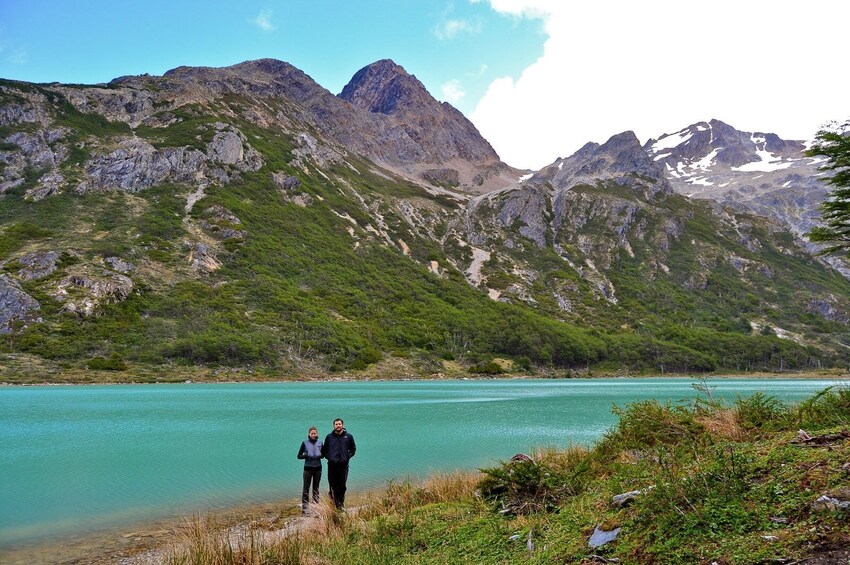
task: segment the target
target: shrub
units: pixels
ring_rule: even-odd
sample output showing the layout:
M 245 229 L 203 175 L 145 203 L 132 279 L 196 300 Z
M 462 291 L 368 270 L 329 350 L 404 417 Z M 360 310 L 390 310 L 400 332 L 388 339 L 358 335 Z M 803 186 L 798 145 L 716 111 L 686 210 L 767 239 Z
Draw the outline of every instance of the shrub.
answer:
M 577 495 L 585 491 L 592 477 L 590 459 L 587 451 L 582 448 L 574 448 L 563 453 L 545 452 L 534 458 L 523 457 L 504 462 L 498 467 L 483 469 L 485 476 L 479 484 L 480 493 L 485 500 L 495 505 L 501 513 L 525 515 L 542 511 L 555 511 L 566 498 Z
M 805 401 L 794 407 L 792 418 L 800 426 L 816 429 L 833 426 L 850 424 L 850 387 L 831 387 L 826 388 Z
M 701 439 L 705 432 L 705 427 L 695 420 L 693 412 L 682 406 L 673 406 L 668 403 L 664 405 L 655 400 L 634 402 L 624 409 L 615 406 L 611 411 L 620 418 L 616 427 L 605 435 L 599 444 L 599 452 L 608 454 L 628 449 L 644 449 L 659 446 L 670 446 L 682 443 L 690 443 Z
M 532 363 L 530 358 L 526 356 L 522 356 L 517 358 L 514 362 L 515 367 L 521 370 L 526 371 L 530 370 L 532 366 Z
M 762 430 L 772 431 L 780 428 L 784 423 L 787 416 L 787 408 L 781 401 L 774 397 L 758 392 L 746 398 L 737 398 L 735 402 L 735 411 L 736 419 L 741 427 L 749 431 Z
M 93 370 L 124 371 L 128 369 L 127 365 L 118 353 L 112 353 L 109 358 L 95 357 L 87 361 L 87 367 Z
M 468 370 L 470 373 L 487 374 L 500 374 L 504 372 L 502 368 L 499 364 L 494 361 L 489 361 L 476 364 L 470 366 Z

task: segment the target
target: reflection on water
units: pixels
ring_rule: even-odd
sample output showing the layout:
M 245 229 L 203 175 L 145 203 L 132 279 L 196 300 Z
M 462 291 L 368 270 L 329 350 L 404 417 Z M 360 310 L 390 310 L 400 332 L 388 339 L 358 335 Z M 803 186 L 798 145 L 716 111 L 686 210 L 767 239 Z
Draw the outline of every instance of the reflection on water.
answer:
M 357 441 L 358 452 L 351 465 L 350 489 L 365 489 L 384 485 L 389 478 L 425 476 L 428 472 L 481 468 L 537 447 L 588 444 L 598 439 L 615 420 L 610 407 L 649 398 L 675 402 L 696 396 L 689 379 L 513 380 L 400 382 L 28 387 L 0 389 L 0 547 L 52 534 L 78 533 L 123 523 L 300 495 L 301 463 L 294 457 L 309 425 L 317 425 L 322 436 L 331 430 L 331 420 L 340 416 Z M 720 379 L 710 381 L 713 396 L 730 398 L 762 391 L 785 400 L 799 400 L 835 381 Z

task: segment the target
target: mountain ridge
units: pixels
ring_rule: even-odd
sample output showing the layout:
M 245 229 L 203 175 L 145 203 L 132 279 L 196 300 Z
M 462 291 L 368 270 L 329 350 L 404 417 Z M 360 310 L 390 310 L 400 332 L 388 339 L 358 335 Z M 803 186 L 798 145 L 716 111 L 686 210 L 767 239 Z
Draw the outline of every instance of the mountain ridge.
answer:
M 348 85 L 350 102 L 335 96 L 288 63 L 260 59 L 221 69 L 179 67 L 161 77 L 120 77 L 107 88 L 0 82 L 0 230 L 0 298 L 21 306 L 6 324 L 0 353 L 35 356 L 46 363 L 104 366 L 180 364 L 262 366 L 277 372 L 358 370 L 403 359 L 425 374 L 449 371 L 447 363 L 480 368 L 495 356 L 508 357 L 507 367 L 570 372 L 575 370 L 684 371 L 810 368 L 845 362 L 850 284 L 814 258 L 773 223 L 751 214 L 716 210 L 678 194 L 666 165 L 627 131 L 526 176 L 497 160 L 485 140 L 468 132 L 447 147 L 438 140 L 472 124 L 432 98 L 403 68 L 379 60 Z

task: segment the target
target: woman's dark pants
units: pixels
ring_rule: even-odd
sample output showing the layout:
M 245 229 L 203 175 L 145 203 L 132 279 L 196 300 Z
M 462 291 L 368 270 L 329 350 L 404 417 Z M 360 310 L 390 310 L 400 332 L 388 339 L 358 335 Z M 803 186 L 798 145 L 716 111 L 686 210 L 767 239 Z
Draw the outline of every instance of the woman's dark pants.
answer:
M 302 506 L 302 510 L 306 510 L 307 506 L 310 501 L 310 495 L 312 489 L 312 503 L 318 503 L 319 499 L 319 486 L 322 475 L 322 467 L 310 468 L 305 467 L 303 473 Z

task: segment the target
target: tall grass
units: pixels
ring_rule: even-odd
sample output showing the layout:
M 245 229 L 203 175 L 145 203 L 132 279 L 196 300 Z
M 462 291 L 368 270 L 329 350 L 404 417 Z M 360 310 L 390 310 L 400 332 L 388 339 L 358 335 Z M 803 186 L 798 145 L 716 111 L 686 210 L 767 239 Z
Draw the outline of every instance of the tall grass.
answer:
M 296 565 L 304 563 L 305 553 L 301 534 L 297 531 L 282 535 L 271 535 L 266 531 L 248 526 L 236 528 L 228 528 L 217 522 L 214 516 L 193 515 L 178 532 L 177 539 L 167 551 L 164 561 L 167 565 L 263 565 L 272 563 L 282 565 Z
M 317 504 L 311 506 L 307 516 L 296 520 L 279 529 L 270 531 L 254 525 L 229 527 L 214 516 L 195 515 L 187 519 L 167 551 L 164 561 L 167 565 L 258 565 L 275 564 L 286 565 L 318 562 L 310 560 L 311 551 L 337 551 L 334 547 L 348 536 L 367 530 L 368 521 L 376 517 L 392 514 L 404 514 L 412 509 L 429 503 L 450 502 L 471 498 L 480 478 L 478 473 L 455 472 L 446 474 L 433 474 L 417 485 L 411 481 L 391 482 L 385 490 L 362 504 L 353 506 L 347 512 L 339 512 L 329 499 L 323 499 Z

